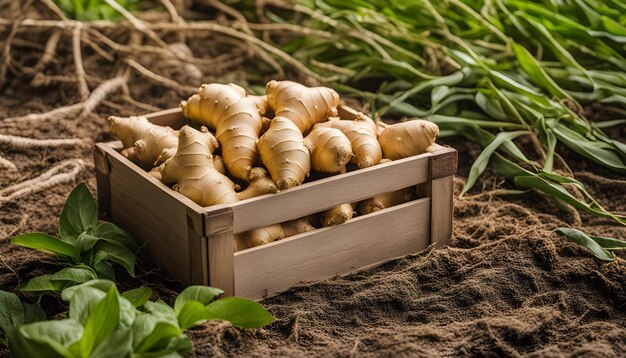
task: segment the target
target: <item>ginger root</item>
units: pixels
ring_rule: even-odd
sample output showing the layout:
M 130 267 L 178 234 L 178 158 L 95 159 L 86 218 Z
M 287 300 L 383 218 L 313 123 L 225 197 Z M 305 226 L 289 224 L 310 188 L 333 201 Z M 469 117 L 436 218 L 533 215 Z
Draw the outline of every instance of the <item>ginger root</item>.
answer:
M 261 113 L 266 111 L 265 97 L 247 96 L 244 89 L 232 83 L 227 85 L 213 83 L 202 85 L 197 94 L 192 95 L 187 101 L 182 101 L 181 106 L 184 116 L 216 130 L 216 136 L 222 148 L 222 157 L 229 171 L 234 177 L 245 181 L 249 180 L 250 171 L 258 157 L 256 144 L 262 125 Z
M 327 227 L 344 223 L 350 220 L 354 215 L 354 211 L 358 203 L 345 203 L 347 204 L 342 204 L 327 210 L 323 212 L 321 218 L 321 222 L 324 227 Z
M 275 117 L 272 121 L 269 129 L 261 137 L 258 142 L 258 146 L 260 157 L 263 163 L 267 168 L 272 178 L 281 191 L 300 184 L 304 181 L 305 177 L 309 175 L 311 162 L 310 157 L 310 151 L 305 142 L 301 132 L 295 124 L 288 119 L 281 117 Z
M 427 120 L 409 120 L 409 121 L 392 124 L 384 128 L 379 135 L 378 139 L 383 152 L 383 157 L 387 159 L 396 160 L 419 154 L 425 152 L 428 147 L 434 143 L 439 133 L 439 129 L 437 125 Z
M 122 142 L 124 148 L 121 153 L 123 155 L 143 169 L 148 170 L 170 158 L 175 154 L 178 141 L 176 131 L 169 127 L 159 126 L 151 123 L 144 117 L 122 117 L 112 116 L 108 118 L 108 124 L 111 130 Z
M 250 184 L 243 190 L 237 193 L 239 200 L 243 200 L 262 195 L 270 193 L 276 193 L 280 190 L 278 188 L 265 169 L 260 167 L 256 167 L 251 170 L 250 179 Z
M 351 143 L 347 137 L 338 129 L 322 127 L 314 127 L 314 129 L 304 138 L 310 148 L 313 148 L 311 155 L 311 165 L 313 170 L 320 172 L 333 174 L 336 173 L 345 172 L 347 163 L 351 160 L 353 155 Z
M 324 121 L 329 117 L 337 116 L 337 107 L 340 102 L 339 95 L 333 89 L 325 87 L 308 87 L 296 82 L 288 81 L 278 81 L 272 80 L 266 84 L 266 92 L 269 105 L 274 111 L 276 117 L 283 117 L 292 121 L 299 129 L 301 133 L 305 133 L 317 123 Z
M 234 251 L 238 251 L 262 245 L 307 232 L 317 229 L 313 224 L 314 219 L 314 215 L 309 215 L 304 217 L 278 224 L 271 225 L 247 231 L 235 236 L 234 245 Z
M 160 169 L 162 180 L 165 184 L 174 184 L 173 189 L 179 192 L 203 207 L 224 203 L 233 203 L 239 200 L 234 190 L 239 187 L 227 177 L 219 172 L 214 168 L 211 148 L 215 147 L 217 142 L 214 136 L 204 128 L 202 132 L 185 125 L 179 132 L 178 150 L 174 156 L 161 164 Z
M 362 201 L 359 205 L 359 210 L 360 214 L 364 215 L 407 202 L 415 199 L 415 193 L 412 187 L 399 190 L 378 195 L 372 198 Z
M 355 121 L 349 120 L 333 120 L 315 125 L 318 127 L 327 127 L 339 129 L 351 142 L 353 157 L 350 162 L 357 164 L 360 169 L 376 165 L 382 158 L 382 152 L 381 147 L 377 139 L 377 131 L 376 124 L 372 121 L 363 117 L 357 117 Z

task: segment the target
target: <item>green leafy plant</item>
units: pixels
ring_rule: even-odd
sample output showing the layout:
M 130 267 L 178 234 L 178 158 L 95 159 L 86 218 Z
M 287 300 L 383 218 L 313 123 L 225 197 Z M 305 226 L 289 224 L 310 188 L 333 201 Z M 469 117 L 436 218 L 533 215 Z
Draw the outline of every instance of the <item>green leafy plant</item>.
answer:
M 609 238 L 589 235 L 579 230 L 570 228 L 559 228 L 554 231 L 560 235 L 571 241 L 587 248 L 599 259 L 605 261 L 612 261 L 616 259 L 613 251 L 626 249 L 626 241 Z
M 246 2 L 236 4 L 250 22 L 249 27 L 306 66 L 307 75 L 320 79 L 346 95 L 353 95 L 368 101 L 373 116 L 395 116 L 424 117 L 438 124 L 443 136 L 462 136 L 479 144 L 484 150 L 473 164 L 463 193 L 469 191 L 488 166 L 511 181 L 520 194 L 533 189 L 582 211 L 626 224 L 626 216 L 613 214 L 600 206 L 578 181 L 567 175 L 567 164 L 557 153 L 559 144 L 600 165 L 620 174 L 626 173 L 626 144 L 608 137 L 601 129 L 626 123 L 624 119 L 592 123 L 585 115 L 582 107 L 598 102 L 619 118 L 626 118 L 626 29 L 623 16 L 626 2 L 619 0 L 543 0 L 529 1 L 507 0 L 391 1 L 385 0 L 367 1 L 321 0 L 302 2 L 274 0 L 262 8 L 264 16 L 256 18 L 260 11 Z M 523 151 L 516 140 L 522 138 L 529 144 Z M 266 31 L 276 30 L 277 37 L 261 35 Z M 254 24 L 263 19 L 269 20 L 274 24 Z M 570 189 L 574 187 L 582 193 L 582 198 Z M 554 171 L 556 165 L 563 171 Z
M 39 292 L 59 292 L 67 287 L 100 278 L 112 280 L 116 277 L 111 263 L 116 263 L 122 266 L 130 275 L 134 276 L 135 257 L 133 252 L 137 249 L 136 242 L 123 230 L 110 222 L 98 222 L 98 213 L 96 204 L 86 184 L 82 183 L 72 190 L 66 201 L 61 215 L 59 229 L 59 238 L 38 232 L 19 235 L 11 240 L 12 244 L 55 254 L 60 260 L 60 265 L 64 268 L 53 274 L 45 274 L 32 279 L 20 288 L 24 291 Z
M 18 299 L 2 300 L 9 294 L 0 292 L 0 323 L 10 323 L 0 327 L 8 334 L 10 351 L 17 357 L 64 357 L 68 358 L 89 357 L 183 357 L 192 350 L 193 344 L 183 331 L 211 320 L 225 320 L 239 328 L 259 328 L 273 322 L 274 318 L 258 303 L 246 299 L 234 297 L 215 299 L 224 292 L 215 288 L 203 286 L 190 286 L 179 294 L 173 308 L 161 300 L 154 302 L 148 300 L 153 292 L 148 288 L 139 288 L 119 294 L 114 283 L 107 280 L 94 280 L 68 288 L 62 291 L 62 299 L 69 302 L 68 317 L 64 319 L 31 323 L 19 318 L 7 322 L 3 317 L 12 317 L 21 305 Z
M 121 14 L 107 3 L 105 0 L 54 0 L 55 3 L 65 12 L 68 17 L 81 21 L 106 20 L 117 20 L 121 18 Z M 135 11 L 140 0 L 113 0 L 128 11 Z
M 16 294 L 0 290 L 0 331 L 4 332 L 7 337 L 11 335 L 14 329 L 23 325 L 40 321 L 46 320 L 46 315 L 38 303 L 34 304 L 26 304 L 22 303 Z

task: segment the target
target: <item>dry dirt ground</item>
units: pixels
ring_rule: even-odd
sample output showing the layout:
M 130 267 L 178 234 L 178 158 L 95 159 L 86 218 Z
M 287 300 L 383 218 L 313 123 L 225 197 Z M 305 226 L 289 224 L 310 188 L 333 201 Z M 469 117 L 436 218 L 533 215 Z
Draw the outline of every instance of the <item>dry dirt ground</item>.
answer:
M 560 226 L 579 227 L 592 234 L 626 238 L 626 229 L 608 220 L 592 218 L 560 207 L 541 195 L 529 193 L 521 197 L 502 197 L 492 190 L 507 186 L 497 177 L 487 172 L 473 193 L 455 201 L 453 237 L 448 247 L 411 256 L 344 277 L 303 284 L 262 302 L 278 320 L 262 330 L 241 331 L 221 322 L 213 322 L 188 332 L 194 342 L 196 356 L 370 356 L 374 357 L 431 356 L 578 356 L 617 357 L 626 355 L 626 262 L 622 257 L 609 264 L 596 260 L 589 252 L 555 235 L 552 230 Z M 9 245 L 9 239 L 19 233 L 38 231 L 54 234 L 65 197 L 77 183 L 85 181 L 95 194 L 96 189 L 92 156 L 92 142 L 113 139 L 105 124 L 106 116 L 146 113 L 145 109 L 132 105 L 117 91 L 91 113 L 82 116 L 76 111 L 57 117 L 9 119 L 33 113 L 42 113 L 80 100 L 75 84 L 60 80 L 34 87 L 29 76 L 9 71 L 5 82 L 0 84 L 0 134 L 44 139 L 77 138 L 84 141 L 64 146 L 31 147 L 0 143 L 0 156 L 14 163 L 16 169 L 0 168 L 0 196 L 11 197 L 0 204 L 0 289 L 12 290 L 25 281 L 53 268 L 54 257 Z M 603 170 L 560 148 L 561 153 L 574 165 L 573 171 L 606 208 L 617 213 L 626 213 L 626 181 L 621 177 Z M 164 277 L 143 253 L 139 251 L 138 276 L 132 279 L 120 271 L 118 276 L 123 287 L 151 286 L 158 297 L 170 301 L 181 288 L 179 284 Z M 142 77 L 130 76 L 131 96 L 158 108 L 171 108 L 187 94 L 165 88 Z M 460 149 L 460 166 L 455 188 L 458 195 L 477 150 L 475 146 L 460 139 L 448 139 L 445 143 Z M 63 309 L 56 297 L 45 297 L 42 302 L 48 314 L 57 314 Z M 43 179 L 50 186 L 41 190 L 35 183 L 16 189 L 15 185 L 34 178 Z M 618 128 L 610 134 L 622 142 L 626 142 L 626 129 Z M 53 61 L 52 66 L 72 66 L 69 58 Z M 85 70 L 95 74 L 95 63 Z M 6 348 L 0 348 L 0 354 L 8 354 Z

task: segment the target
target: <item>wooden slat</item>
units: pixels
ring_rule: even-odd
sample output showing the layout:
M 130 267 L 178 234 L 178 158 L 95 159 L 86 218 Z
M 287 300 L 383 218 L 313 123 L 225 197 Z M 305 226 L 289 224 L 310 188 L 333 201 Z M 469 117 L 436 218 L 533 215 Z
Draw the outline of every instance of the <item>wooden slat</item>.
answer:
M 444 246 L 448 243 L 452 233 L 453 207 L 453 175 L 432 180 L 430 189 L 432 202 L 431 215 L 431 243 L 438 247 Z
M 111 205 L 110 198 L 109 167 L 108 159 L 106 155 L 106 151 L 102 148 L 103 144 L 96 144 L 94 147 L 94 160 L 96 172 L 98 207 L 99 217 L 102 219 L 110 219 L 110 209 Z
M 208 247 L 209 281 L 209 285 L 223 290 L 225 296 L 233 296 L 235 292 L 234 259 L 233 250 L 233 235 L 232 231 L 229 231 L 211 235 L 207 239 Z
M 201 220 L 200 223 L 194 221 L 198 217 L 192 210 L 187 216 L 187 221 L 188 245 L 190 265 L 190 283 L 196 285 L 208 285 L 209 281 L 208 270 L 208 246 L 206 237 L 203 237 L 203 226 Z
M 412 186 L 427 181 L 429 177 L 430 153 L 425 153 L 420 155 L 374 166 L 356 171 L 319 180 L 309 183 L 274 194 L 265 195 L 249 199 L 232 205 L 234 212 L 234 233 L 236 234 L 255 228 L 298 218 L 321 211 L 342 203 L 359 201 L 380 194 Z
M 189 122 L 183 117 L 181 108 L 177 107 L 156 112 L 144 115 L 149 121 L 155 124 L 163 126 L 169 126 L 175 129 L 179 129 Z
M 111 190 L 111 213 L 112 221 L 129 232 L 140 243 L 146 243 L 146 250 L 153 261 L 159 265 L 172 277 L 179 279 L 188 285 L 191 281 L 190 270 L 188 221 L 187 216 L 191 209 L 189 203 L 193 204 L 198 209 L 202 209 L 189 200 L 181 200 L 175 196 L 181 195 L 166 187 L 133 164 L 129 165 L 128 161 L 108 145 L 103 146 L 110 163 L 109 179 Z M 202 218 L 193 218 L 191 222 L 202 222 Z M 196 211 L 195 216 L 203 215 Z
M 430 245 L 429 229 L 430 217 L 430 198 L 424 198 L 356 218 L 344 224 L 332 227 L 324 228 L 265 245 L 235 253 L 234 259 L 235 271 L 235 295 L 256 299 L 272 293 L 284 290 L 302 281 L 314 280 L 329 277 L 393 258 L 417 252 L 424 249 Z

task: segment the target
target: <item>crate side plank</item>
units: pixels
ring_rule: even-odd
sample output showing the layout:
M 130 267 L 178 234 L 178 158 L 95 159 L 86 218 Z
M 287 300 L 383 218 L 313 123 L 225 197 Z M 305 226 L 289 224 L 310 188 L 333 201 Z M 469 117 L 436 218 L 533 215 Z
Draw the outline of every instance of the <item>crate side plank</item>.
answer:
M 453 191 L 454 187 L 453 180 L 454 176 L 450 175 L 445 177 L 432 180 L 430 188 L 432 204 L 431 213 L 431 243 L 438 247 L 444 246 L 449 242 L 452 232 L 453 208 Z
M 129 232 L 137 240 L 141 243 L 147 243 L 146 249 L 150 257 L 172 277 L 180 279 L 187 285 L 190 281 L 190 273 L 191 269 L 188 246 L 188 221 L 187 217 L 188 209 L 184 203 L 174 200 L 166 193 L 154 185 L 150 185 L 143 176 L 130 166 L 110 155 L 109 160 L 111 164 L 109 178 L 111 189 L 111 213 L 112 221 Z
M 234 216 L 234 233 L 237 234 L 252 229 L 302 217 L 311 214 L 319 212 L 342 203 L 359 201 L 381 193 L 397 190 L 428 181 L 431 153 L 425 153 L 420 155 L 370 167 L 345 174 L 322 179 L 274 194 L 264 195 L 233 204 Z
M 169 126 L 175 129 L 179 129 L 186 124 L 188 124 L 188 122 L 182 114 L 182 109 L 178 107 L 151 113 L 144 115 L 149 121 L 155 124 L 163 126 Z
M 235 295 L 258 299 L 265 295 L 284 290 L 300 282 L 320 279 L 347 272 L 352 270 L 423 250 L 430 245 L 430 198 L 424 198 L 353 219 L 345 224 L 317 230 L 273 243 L 236 253 L 234 257 L 235 277 Z
M 235 292 L 234 260 L 233 247 L 233 234 L 231 230 L 211 235 L 207 238 L 208 248 L 208 261 L 209 285 L 223 290 L 225 296 L 233 296 Z

